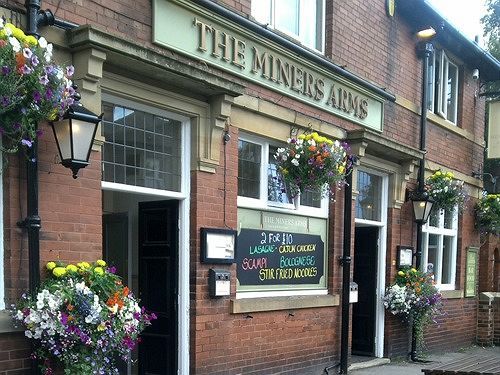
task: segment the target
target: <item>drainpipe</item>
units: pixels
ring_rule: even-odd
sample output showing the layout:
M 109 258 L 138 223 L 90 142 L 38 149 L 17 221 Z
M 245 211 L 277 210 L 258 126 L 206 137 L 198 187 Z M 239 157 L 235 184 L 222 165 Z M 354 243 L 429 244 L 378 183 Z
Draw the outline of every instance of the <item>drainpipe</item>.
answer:
M 344 217 L 343 240 L 343 254 L 340 260 L 343 272 L 342 283 L 342 294 L 341 331 L 341 346 L 340 369 L 340 374 L 348 374 L 348 349 L 349 327 L 349 314 L 350 310 L 349 297 L 350 292 L 351 254 L 351 243 L 352 229 L 351 225 L 352 221 L 352 177 L 353 169 L 351 165 L 346 178 L 346 184 L 344 188 Z

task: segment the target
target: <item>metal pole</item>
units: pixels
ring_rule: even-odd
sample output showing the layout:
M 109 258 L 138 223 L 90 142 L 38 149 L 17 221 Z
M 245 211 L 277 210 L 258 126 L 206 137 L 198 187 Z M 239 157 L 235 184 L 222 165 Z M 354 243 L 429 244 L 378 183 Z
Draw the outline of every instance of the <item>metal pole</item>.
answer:
M 419 163 L 418 180 L 418 192 L 420 193 L 424 192 L 425 176 L 425 165 L 426 143 L 427 112 L 428 108 L 428 88 L 429 82 L 428 78 L 429 68 L 429 61 L 434 49 L 432 44 L 428 42 L 425 42 L 423 51 L 422 74 L 421 114 L 420 123 L 420 149 L 423 153 Z M 422 248 L 422 229 L 423 225 L 420 221 L 417 225 L 417 239 L 415 257 L 415 267 L 419 270 L 421 266 Z M 417 358 L 417 346 L 415 330 L 415 325 L 412 323 L 412 336 L 410 357 L 412 361 L 419 361 Z
M 40 284 L 40 272 L 39 265 L 40 261 L 39 246 L 39 233 L 41 226 L 41 221 L 38 209 L 38 178 L 37 141 L 34 141 L 30 150 L 29 151 L 29 160 L 27 160 L 27 216 L 25 220 L 25 224 L 28 234 L 29 269 L 29 289 L 31 294 L 34 294 Z
M 351 226 L 352 218 L 352 167 L 351 167 L 346 178 L 346 184 L 344 190 L 344 209 L 343 248 L 343 254 L 340 260 L 343 268 L 342 287 L 341 338 L 340 374 L 348 374 L 348 349 L 349 327 L 349 320 L 350 306 L 349 302 L 350 282 L 351 248 L 351 242 L 352 230 Z

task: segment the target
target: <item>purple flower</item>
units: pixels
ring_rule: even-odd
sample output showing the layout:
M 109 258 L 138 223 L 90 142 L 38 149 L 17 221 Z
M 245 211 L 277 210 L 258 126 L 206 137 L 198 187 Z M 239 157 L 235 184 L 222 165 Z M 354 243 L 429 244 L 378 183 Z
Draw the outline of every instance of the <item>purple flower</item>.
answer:
M 33 72 L 33 69 L 28 66 L 25 63 L 25 66 L 24 64 L 22 68 L 21 66 L 21 72 L 24 74 L 29 74 Z
M 116 267 L 114 266 L 110 267 L 106 270 L 110 273 L 115 274 L 116 272 Z
M 45 73 L 49 75 L 53 73 L 54 69 L 55 68 L 51 65 L 49 65 L 45 67 Z
M 33 55 L 31 59 L 31 64 L 35 67 L 39 64 L 39 60 L 37 56 L 35 55 Z
M 2 66 L 2 75 L 4 75 L 4 76 L 9 74 L 11 72 L 11 68 L 8 66 Z
M 10 101 L 8 97 L 4 96 L 1 99 L 1 103 L 3 107 L 5 107 L 9 105 L 10 103 Z
M 52 99 L 53 95 L 53 91 L 49 88 L 48 87 L 45 93 L 45 99 L 48 100 Z
M 35 91 L 33 94 L 33 98 L 36 103 L 39 103 L 41 99 L 41 95 L 39 91 Z
M 48 80 L 47 74 L 45 74 L 39 78 L 39 80 L 40 84 L 44 85 L 44 86 L 48 84 L 49 82 L 49 78 Z
M 66 75 L 68 78 L 72 76 L 74 73 L 74 67 L 71 65 L 66 67 Z
M 21 124 L 19 123 L 15 123 L 13 126 L 14 129 L 17 130 L 21 128 Z M 24 111 L 23 113 L 25 113 Z
M 21 144 L 28 147 L 29 148 L 33 147 L 32 146 L 32 141 L 31 141 L 27 139 L 22 139 L 21 142 Z
M 63 325 L 67 325 L 68 319 L 68 315 L 66 313 L 62 312 L 61 314 L 61 318 L 60 320 Z

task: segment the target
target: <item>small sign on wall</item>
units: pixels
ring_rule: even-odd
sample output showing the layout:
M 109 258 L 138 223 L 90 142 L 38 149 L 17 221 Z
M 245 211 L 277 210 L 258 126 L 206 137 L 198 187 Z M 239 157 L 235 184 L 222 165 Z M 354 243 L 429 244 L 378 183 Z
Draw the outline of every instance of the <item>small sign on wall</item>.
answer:
M 475 247 L 470 247 L 467 249 L 466 264 L 465 287 L 465 297 L 476 297 L 476 286 L 478 277 L 478 268 L 479 248 Z
M 397 247 L 397 268 L 399 269 L 405 267 L 412 267 L 413 263 L 413 256 L 414 248 L 411 246 L 404 246 L 400 245 L 398 246 Z

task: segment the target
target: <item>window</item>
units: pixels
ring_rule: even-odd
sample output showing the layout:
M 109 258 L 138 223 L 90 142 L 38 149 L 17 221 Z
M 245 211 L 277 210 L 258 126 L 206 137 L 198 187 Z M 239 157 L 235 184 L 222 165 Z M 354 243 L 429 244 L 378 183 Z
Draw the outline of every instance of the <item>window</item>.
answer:
M 181 121 L 155 114 L 103 101 L 102 105 L 104 113 L 102 125 L 102 132 L 106 139 L 103 150 L 103 181 L 130 185 L 135 186 L 181 192 Z
M 456 64 L 452 63 L 444 51 L 437 50 L 434 55 L 430 60 L 429 89 L 429 109 L 444 118 L 455 124 L 457 123 L 458 93 L 459 72 Z
M 452 211 L 445 211 L 441 210 L 432 212 L 427 224 L 423 227 L 423 241 L 424 247 L 422 257 L 422 262 L 423 270 L 433 273 L 436 284 L 440 285 L 441 289 L 455 289 L 456 266 L 457 250 L 457 241 L 458 213 L 456 209 Z
M 322 198 L 320 193 L 306 192 L 300 194 L 299 202 L 295 202 L 289 193 L 289 189 L 280 176 L 274 154 L 279 146 L 260 138 L 249 136 L 243 136 L 239 138 L 238 149 L 238 205 L 263 209 L 270 207 L 292 210 L 298 209 L 296 213 L 326 217 L 327 215 L 328 198 Z
M 365 220 L 381 222 L 382 181 L 382 176 L 359 170 L 357 176 L 357 181 L 359 194 L 356 198 L 356 203 L 355 207 L 356 211 L 356 218 Z
M 324 0 L 252 0 L 252 14 L 258 22 L 264 23 L 299 40 L 306 46 L 323 52 L 324 24 Z

